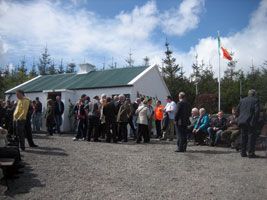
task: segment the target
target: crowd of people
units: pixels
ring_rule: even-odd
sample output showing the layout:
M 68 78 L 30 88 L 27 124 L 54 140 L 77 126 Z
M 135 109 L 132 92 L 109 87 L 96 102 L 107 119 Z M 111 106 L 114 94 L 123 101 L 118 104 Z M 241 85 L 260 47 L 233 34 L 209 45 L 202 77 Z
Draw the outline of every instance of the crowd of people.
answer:
M 155 137 L 161 140 L 167 140 L 172 141 L 176 136 L 177 140 L 177 152 L 186 152 L 187 140 L 193 140 L 195 145 L 205 145 L 216 146 L 223 142 L 226 146 L 230 146 L 239 150 L 241 147 L 241 155 L 246 157 L 246 147 L 248 142 L 248 157 L 254 157 L 256 135 L 265 123 L 264 117 L 260 119 L 260 114 L 259 105 L 255 90 L 250 90 L 247 98 L 242 99 L 237 107 L 232 109 L 232 115 L 226 118 L 221 109 L 216 116 L 211 116 L 206 112 L 205 108 L 191 108 L 189 104 L 186 100 L 184 91 L 179 93 L 179 101 L 176 105 L 171 96 L 166 97 L 166 104 L 164 107 L 159 99 L 156 102 L 156 106 L 153 107 L 152 99 L 144 99 L 138 98 L 133 103 L 123 95 L 115 96 L 112 98 L 104 94 L 100 96 L 94 96 L 91 102 L 88 96 L 83 94 L 74 107 L 77 119 L 76 133 L 73 141 L 81 140 L 98 142 L 100 137 L 108 142 L 112 141 L 115 143 L 119 141 L 128 142 L 128 136 L 132 137 L 138 143 L 142 142 L 148 143 L 151 137 Z M 155 122 L 156 129 L 156 134 L 153 134 L 152 124 Z M 130 128 L 128 135 L 128 123 Z M 240 140 L 240 133 L 241 135 L 241 143 Z
M 84 94 L 78 100 L 73 109 L 76 119 L 76 129 L 73 141 L 81 140 L 98 142 L 104 140 L 109 143 L 112 142 L 128 142 L 128 137 L 131 137 L 138 143 L 142 142 L 149 143 L 151 137 L 155 137 L 162 141 L 167 140 L 172 141 L 176 136 L 177 142 L 177 148 L 176 152 L 185 152 L 187 148 L 187 141 L 192 140 L 195 145 L 202 145 L 207 144 L 211 146 L 217 146 L 223 141 L 228 146 L 237 147 L 239 143 L 242 157 L 255 158 L 255 144 L 257 135 L 257 131 L 261 129 L 265 122 L 264 117 L 260 118 L 260 109 L 255 90 L 249 90 L 248 97 L 242 99 L 237 107 L 232 109 L 232 114 L 227 119 L 221 109 L 216 117 L 209 116 L 204 108 L 192 108 L 187 101 L 184 92 L 179 92 L 179 100 L 176 104 L 170 95 L 166 97 L 166 104 L 164 107 L 159 99 L 156 102 L 156 106 L 152 106 L 153 102 L 152 99 L 137 98 L 133 103 L 123 95 L 115 96 L 112 98 L 104 94 L 100 97 L 96 95 L 90 101 L 90 97 Z M 27 139 L 30 147 L 37 147 L 32 138 L 32 128 L 35 132 L 40 130 L 40 119 L 42 111 L 42 104 L 37 97 L 32 101 L 24 95 L 24 91 L 18 90 L 16 93 L 18 100 L 15 102 L 8 100 L 4 103 L 0 100 L 0 157 L 12 157 L 16 159 L 15 171 L 18 169 L 20 156 L 20 150 L 25 152 L 25 136 Z M 45 114 L 46 124 L 48 135 L 52 135 L 56 132 L 61 135 L 62 115 L 64 112 L 64 104 L 58 95 L 55 102 L 51 99 L 47 99 L 47 106 Z M 153 134 L 153 123 L 155 122 L 156 129 L 156 134 Z M 128 135 L 128 123 L 130 128 Z M 238 140 L 240 134 L 241 140 Z

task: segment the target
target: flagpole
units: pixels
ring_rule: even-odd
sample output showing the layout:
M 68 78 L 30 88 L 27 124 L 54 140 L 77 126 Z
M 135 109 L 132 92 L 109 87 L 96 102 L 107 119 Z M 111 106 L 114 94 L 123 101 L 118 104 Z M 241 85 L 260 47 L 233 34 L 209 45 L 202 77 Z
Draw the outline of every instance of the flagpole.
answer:
M 219 90 L 218 105 L 218 111 L 222 110 L 221 109 L 220 106 L 221 108 L 221 81 L 220 66 L 220 54 L 219 57 L 219 84 L 218 82 L 219 86 L 218 84 Z
M 218 47 L 219 62 L 219 66 L 218 81 L 218 111 L 222 110 L 221 109 L 221 81 L 220 66 L 220 35 L 219 31 L 217 31 L 218 35 L 218 45 L 219 49 Z

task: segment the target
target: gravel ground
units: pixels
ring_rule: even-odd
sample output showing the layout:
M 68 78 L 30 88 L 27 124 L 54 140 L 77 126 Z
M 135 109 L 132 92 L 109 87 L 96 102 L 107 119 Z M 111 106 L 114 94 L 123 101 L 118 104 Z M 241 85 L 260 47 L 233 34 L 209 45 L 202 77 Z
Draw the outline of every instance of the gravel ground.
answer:
M 108 199 L 120 200 L 143 199 L 206 199 L 245 199 L 262 200 L 267 198 L 267 159 L 262 158 L 256 159 L 241 158 L 239 154 L 232 149 L 220 147 L 194 146 L 190 144 L 186 153 L 175 153 L 175 141 L 170 142 L 152 140 L 151 144 L 136 144 L 132 141 L 119 144 L 110 144 L 102 142 L 97 143 L 71 140 L 71 135 L 59 136 L 48 136 L 40 134 L 34 134 L 35 142 L 41 147 L 35 148 L 28 148 L 22 153 L 25 166 L 24 171 L 17 180 L 9 181 L 10 190 L 6 191 L 4 181 L 0 181 L 0 199 L 18 199 L 22 200 L 43 199 L 49 200 L 53 199 L 76 200 L 97 199 L 101 200 Z M 258 155 L 264 155 L 264 152 L 257 152 Z

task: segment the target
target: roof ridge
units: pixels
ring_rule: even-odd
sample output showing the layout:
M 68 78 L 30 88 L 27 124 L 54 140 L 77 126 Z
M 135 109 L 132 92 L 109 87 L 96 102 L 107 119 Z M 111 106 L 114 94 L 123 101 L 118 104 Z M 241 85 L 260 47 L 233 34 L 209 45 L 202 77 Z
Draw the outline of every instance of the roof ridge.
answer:
M 132 67 L 125 67 L 115 68 L 111 68 L 103 70 L 95 70 L 98 71 L 106 71 L 113 70 L 126 69 L 139 68 L 146 68 L 149 66 L 134 66 Z
M 115 68 L 111 68 L 103 70 L 98 70 L 92 71 L 85 73 L 80 74 L 76 72 L 70 73 L 59 73 L 51 74 L 39 75 L 42 77 L 52 76 L 59 75 L 80 75 L 87 74 L 91 72 L 101 72 L 105 71 L 118 70 L 125 69 L 140 68 L 146 68 L 150 66 L 135 66 L 133 67 L 125 67 Z

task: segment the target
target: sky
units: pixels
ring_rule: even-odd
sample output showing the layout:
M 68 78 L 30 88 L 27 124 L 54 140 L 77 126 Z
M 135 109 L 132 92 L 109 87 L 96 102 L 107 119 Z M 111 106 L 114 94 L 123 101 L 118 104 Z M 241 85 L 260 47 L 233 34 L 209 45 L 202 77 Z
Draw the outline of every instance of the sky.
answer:
M 109 68 L 113 61 L 117 63 L 117 67 L 125 67 L 130 50 L 136 67 L 144 64 L 143 58 L 150 57 L 150 64 L 158 64 L 162 67 L 162 61 L 166 48 L 164 44 L 167 39 L 177 63 L 183 67 L 183 71 L 188 75 L 193 72 L 191 67 L 198 54 L 198 61 L 213 66 L 213 70 L 217 75 L 219 62 L 217 36 L 217 31 L 220 31 L 221 39 L 221 45 L 230 52 L 235 52 L 233 57 L 237 62 L 237 69 L 249 70 L 252 65 L 260 67 L 266 59 L 267 45 L 266 39 L 267 31 L 267 0 L 152 0 L 148 1 L 142 0 L 19 0 L 0 0 L 0 66 L 8 65 L 11 69 L 25 57 L 27 67 L 30 69 L 33 61 L 37 63 L 46 46 L 56 65 L 62 60 L 66 64 L 72 62 L 79 64 L 85 62 L 95 65 L 98 69 L 102 69 L 105 62 L 105 68 Z M 227 60 L 221 59 L 222 72 L 227 66 Z

